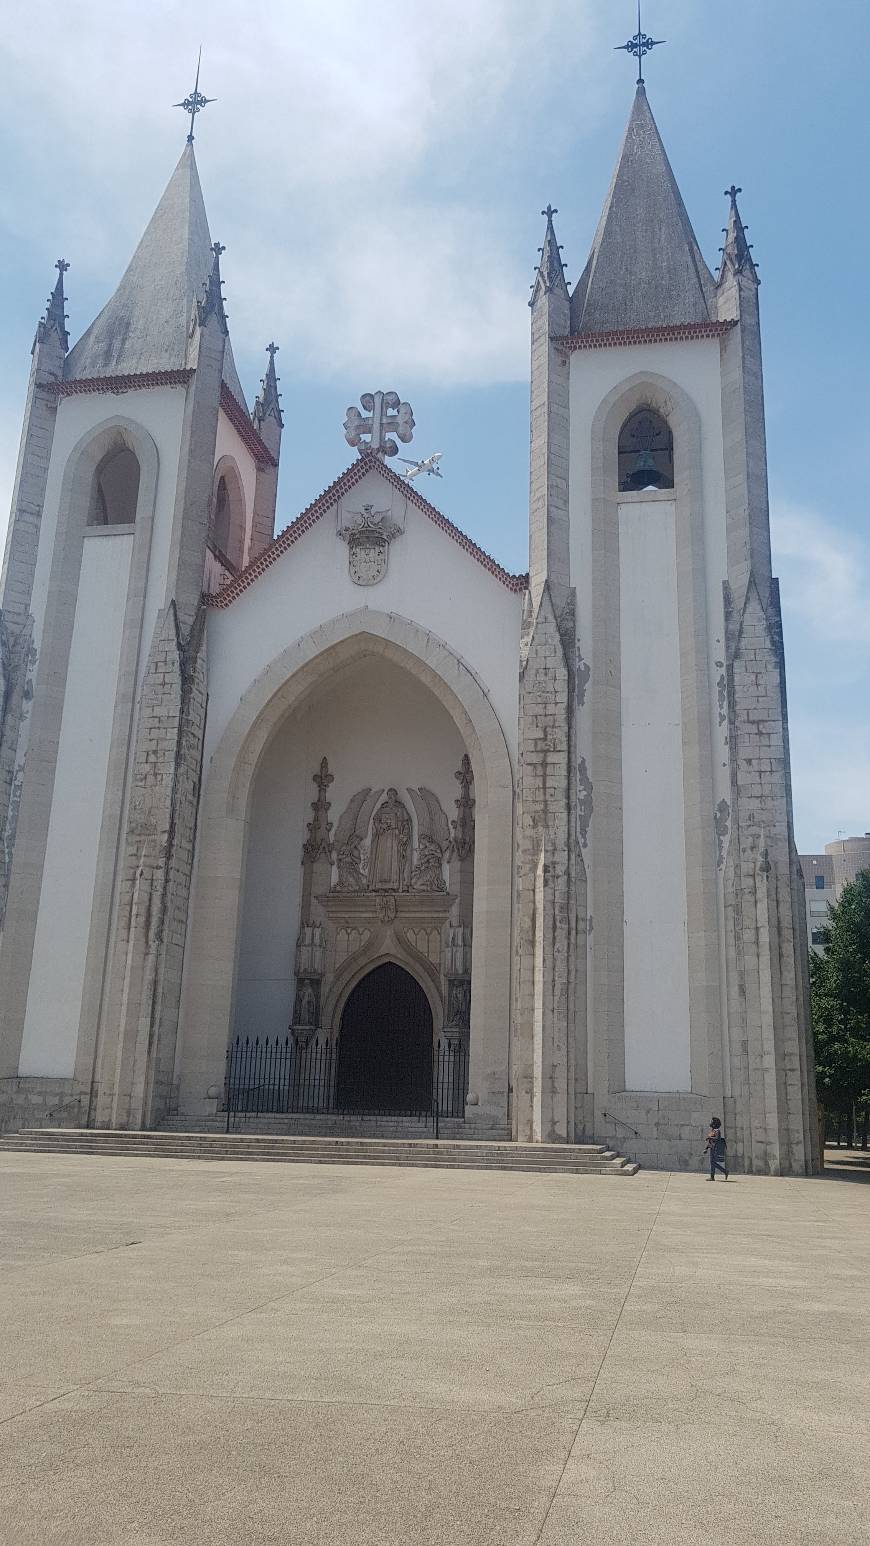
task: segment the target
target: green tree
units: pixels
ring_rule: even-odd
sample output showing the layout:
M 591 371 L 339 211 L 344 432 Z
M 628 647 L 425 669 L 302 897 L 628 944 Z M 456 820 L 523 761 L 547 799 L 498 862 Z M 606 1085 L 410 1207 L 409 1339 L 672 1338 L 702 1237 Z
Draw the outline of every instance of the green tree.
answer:
M 865 1133 L 870 1102 L 870 870 L 865 870 L 843 888 L 839 901 L 829 907 L 828 922 L 821 934 L 824 954 L 810 952 L 811 997 L 818 1093 L 822 1105 L 847 1117 L 851 1134 L 854 1118 L 859 1117 Z

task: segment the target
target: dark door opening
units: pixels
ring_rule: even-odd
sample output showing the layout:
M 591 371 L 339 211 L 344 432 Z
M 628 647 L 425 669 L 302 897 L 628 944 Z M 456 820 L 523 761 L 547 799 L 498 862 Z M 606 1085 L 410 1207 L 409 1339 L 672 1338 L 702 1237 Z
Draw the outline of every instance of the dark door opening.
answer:
M 424 991 L 410 974 L 392 962 L 374 968 L 357 985 L 346 1002 L 341 1019 L 336 1086 L 337 1109 L 380 1112 L 429 1113 L 432 1097 L 433 1026 L 431 1009 Z

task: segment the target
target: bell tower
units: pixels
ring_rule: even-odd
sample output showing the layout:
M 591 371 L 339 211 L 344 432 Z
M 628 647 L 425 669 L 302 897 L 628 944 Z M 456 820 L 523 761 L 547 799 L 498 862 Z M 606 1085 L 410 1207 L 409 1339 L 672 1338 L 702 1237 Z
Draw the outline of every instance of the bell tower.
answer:
M 0 946 L 0 1093 L 30 1116 L 60 1109 L 70 1119 L 120 1127 L 150 1125 L 171 1105 L 180 984 L 199 793 L 207 684 L 204 590 L 218 587 L 272 539 L 281 416 L 272 354 L 256 416 L 249 415 L 233 358 L 221 279 L 222 246 L 211 239 L 190 132 L 181 156 L 113 296 L 70 351 L 64 311 L 64 264 L 37 332 L 3 578 L 0 624 L 0 908 L 6 902 Z M 217 541 L 216 496 L 220 484 L 232 487 L 232 540 Z
M 792 824 L 783 648 L 777 585 L 771 574 L 757 274 L 732 188 L 721 268 L 715 277 L 702 256 L 640 78 L 622 145 L 586 265 L 568 293 L 550 208 L 532 298 L 530 592 L 520 671 L 517 870 L 518 936 L 514 1039 L 514 1124 L 517 1137 L 630 1141 L 639 1160 L 681 1168 L 695 1163 L 698 1132 L 714 1111 L 723 1117 L 737 1161 L 749 1171 L 804 1174 L 818 1167 L 805 948 Z M 627 48 L 640 59 L 654 43 L 639 30 Z

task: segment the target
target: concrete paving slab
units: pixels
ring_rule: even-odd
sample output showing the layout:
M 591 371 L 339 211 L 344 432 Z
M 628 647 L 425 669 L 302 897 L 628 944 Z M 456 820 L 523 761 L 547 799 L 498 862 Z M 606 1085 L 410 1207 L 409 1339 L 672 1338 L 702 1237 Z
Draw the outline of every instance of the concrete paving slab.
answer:
M 762 1546 L 867 1546 L 870 1463 L 866 1284 L 870 1276 L 870 1192 L 849 1177 L 802 1181 L 743 1179 L 713 1187 L 700 1176 L 641 1175 L 629 1184 L 602 1178 L 144 1160 L 0 1154 L 0 1292 L 4 1303 L 4 1385 L 0 1391 L 0 1546 L 82 1540 L 106 1546 L 239 1542 L 397 1546 L 475 1541 L 475 1546 L 550 1546 L 707 1540 L 711 1532 Z
M 18 1419 L 16 1453 L 0 1452 L 0 1494 L 5 1499 L 0 1528 L 2 1546 L 33 1540 L 44 1546 L 67 1546 L 71 1536 L 95 1546 L 142 1541 L 151 1546 L 223 1542 L 244 1546 L 380 1546 L 387 1542 L 439 1546 L 532 1546 L 568 1453 L 576 1425 L 556 1413 L 470 1413 L 275 1402 L 86 1391 Z

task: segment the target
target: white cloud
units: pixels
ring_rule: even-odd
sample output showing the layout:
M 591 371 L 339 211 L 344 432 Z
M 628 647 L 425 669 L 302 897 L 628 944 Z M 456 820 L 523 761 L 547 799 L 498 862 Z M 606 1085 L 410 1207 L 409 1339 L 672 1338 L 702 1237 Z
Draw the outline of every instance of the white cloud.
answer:
M 818 851 L 841 830 L 852 836 L 870 828 L 870 582 L 870 544 L 814 510 L 783 499 L 773 501 L 771 519 L 774 568 L 780 577 L 786 648 L 791 752 L 796 836 L 801 851 Z
M 860 647 L 870 644 L 870 545 L 813 510 L 785 501 L 773 501 L 771 512 L 771 532 L 775 567 L 783 583 L 783 608 L 799 626 L 808 627 L 818 643 Z
M 527 369 L 527 290 L 533 253 L 517 240 L 516 222 L 528 214 L 513 188 L 512 173 L 540 135 L 542 107 L 595 46 L 604 21 L 591 0 L 537 0 L 533 28 L 526 0 L 412 0 L 394 11 L 361 7 L 353 0 L 299 0 L 241 8 L 232 0 L 150 0 L 146 18 L 133 0 L 79 0 L 74 8 L 40 0 L 9 16 L 4 42 L 10 87 L 0 111 L 18 155 L 19 175 L 0 192 L 0 217 L 16 244 L 47 253 L 62 226 L 71 275 L 73 336 L 89 321 L 75 313 L 75 282 L 98 281 L 107 294 L 119 275 L 183 144 L 183 118 L 169 106 L 189 89 L 199 40 L 205 38 L 202 87 L 219 99 L 197 123 L 197 149 L 213 233 L 228 247 L 224 265 L 235 352 L 256 348 L 274 331 L 307 376 L 342 380 L 365 365 L 449 385 L 520 379 Z M 580 105 L 572 95 L 572 121 L 601 107 L 601 89 L 593 83 Z M 63 175 L 45 195 L 62 145 Z

